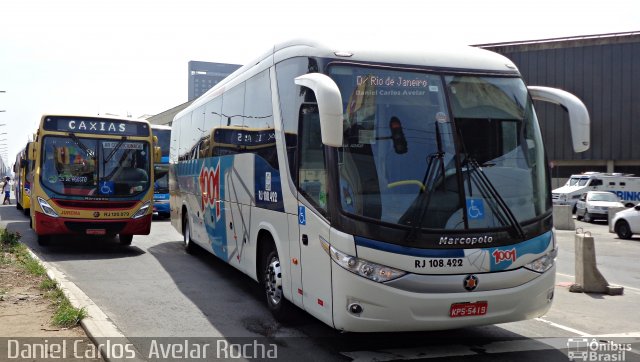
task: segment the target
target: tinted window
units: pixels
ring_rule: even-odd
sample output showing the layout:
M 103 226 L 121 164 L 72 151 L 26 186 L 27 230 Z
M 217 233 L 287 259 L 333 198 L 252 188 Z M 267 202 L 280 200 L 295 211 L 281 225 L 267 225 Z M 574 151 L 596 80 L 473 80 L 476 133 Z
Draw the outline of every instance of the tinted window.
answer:
M 244 129 L 251 132 L 245 140 L 250 145 L 245 149 L 250 152 L 255 152 L 257 156 L 262 158 L 274 168 L 278 170 L 278 164 L 272 105 L 269 71 L 267 70 L 253 77 L 246 82 L 244 117 Z

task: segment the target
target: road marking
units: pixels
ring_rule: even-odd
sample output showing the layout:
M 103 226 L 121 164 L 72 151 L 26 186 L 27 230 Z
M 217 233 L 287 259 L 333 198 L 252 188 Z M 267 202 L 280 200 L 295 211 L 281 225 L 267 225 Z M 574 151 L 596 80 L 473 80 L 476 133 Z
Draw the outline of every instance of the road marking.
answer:
M 625 289 L 631 290 L 635 292 L 639 292 L 640 294 L 640 288 L 636 288 L 618 284 L 614 284 L 614 285 L 623 287 Z M 566 277 L 573 278 L 575 279 L 575 276 L 573 275 L 561 273 L 558 272 L 555 274 Z
M 553 327 L 557 328 L 576 334 L 580 336 L 585 337 L 591 336 L 591 334 L 582 331 L 566 326 L 553 322 L 547 320 L 542 318 L 535 318 L 534 320 L 547 324 Z

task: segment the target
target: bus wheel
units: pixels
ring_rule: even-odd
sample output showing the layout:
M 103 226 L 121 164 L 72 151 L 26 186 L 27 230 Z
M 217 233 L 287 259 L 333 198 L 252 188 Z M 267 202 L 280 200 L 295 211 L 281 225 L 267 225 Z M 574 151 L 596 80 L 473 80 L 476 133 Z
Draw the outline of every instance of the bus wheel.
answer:
M 284 298 L 282 287 L 282 272 L 279 257 L 275 246 L 271 245 L 265 252 L 263 257 L 262 268 L 261 283 L 264 289 L 268 308 L 276 319 L 280 321 L 286 321 L 291 315 L 290 310 L 291 306 L 288 301 Z
M 49 235 L 37 235 L 37 241 L 40 246 L 44 246 L 49 245 L 51 238 L 51 236 Z
M 195 247 L 190 234 L 190 227 L 188 219 L 185 215 L 183 218 L 183 239 L 185 251 L 190 254 L 194 252 Z
M 119 234 L 119 242 L 123 245 L 131 245 L 133 237 L 133 235 L 127 235 Z
M 625 220 L 621 220 L 617 222 L 615 226 L 615 230 L 619 238 L 624 239 L 631 239 L 632 235 L 629 225 Z

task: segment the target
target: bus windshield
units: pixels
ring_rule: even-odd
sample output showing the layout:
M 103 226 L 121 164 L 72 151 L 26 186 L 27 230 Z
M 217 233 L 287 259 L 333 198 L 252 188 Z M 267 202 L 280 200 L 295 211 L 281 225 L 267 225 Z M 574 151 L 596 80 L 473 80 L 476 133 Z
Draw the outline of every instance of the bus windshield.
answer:
M 345 112 L 344 146 L 338 150 L 339 194 L 341 208 L 346 213 L 390 223 L 427 229 L 446 229 L 511 228 L 549 212 L 550 206 L 550 191 L 546 181 L 546 170 L 540 132 L 525 85 L 520 78 L 442 75 L 424 72 L 374 68 L 348 65 L 334 65 L 329 68 L 329 73 L 342 92 Z
M 150 169 L 148 143 L 121 139 L 94 139 L 73 137 L 46 136 L 43 143 L 41 181 L 46 188 L 60 195 L 103 196 L 129 196 L 142 193 L 148 189 Z

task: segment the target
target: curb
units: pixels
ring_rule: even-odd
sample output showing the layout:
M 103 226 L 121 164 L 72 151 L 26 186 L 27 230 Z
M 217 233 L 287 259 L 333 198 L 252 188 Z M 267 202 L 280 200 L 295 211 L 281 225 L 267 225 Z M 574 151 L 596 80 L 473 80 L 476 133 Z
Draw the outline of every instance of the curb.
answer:
M 87 312 L 87 316 L 80 321 L 80 324 L 89 338 L 93 341 L 96 346 L 100 351 L 103 359 L 107 362 L 113 362 L 125 360 L 123 359 L 110 358 L 109 353 L 104 343 L 110 340 L 117 340 L 119 344 L 131 344 L 127 338 L 98 306 L 74 283 L 68 280 L 67 276 L 56 268 L 36 255 L 29 247 L 28 245 L 23 243 L 26 247 L 31 257 L 38 261 L 45 269 L 49 278 L 56 282 L 70 302 L 76 308 L 85 308 Z M 127 358 L 126 361 L 144 361 L 137 350 L 135 358 Z

